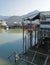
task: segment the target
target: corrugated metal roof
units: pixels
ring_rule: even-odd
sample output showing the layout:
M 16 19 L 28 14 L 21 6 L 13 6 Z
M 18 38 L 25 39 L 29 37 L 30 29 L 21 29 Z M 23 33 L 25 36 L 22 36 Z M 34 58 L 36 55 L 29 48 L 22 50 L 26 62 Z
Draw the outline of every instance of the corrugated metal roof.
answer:
M 26 20 L 31 19 L 32 20 L 34 18 L 39 15 L 39 11 L 35 11 L 31 13 L 30 13 L 24 16 L 26 17 L 24 19 Z

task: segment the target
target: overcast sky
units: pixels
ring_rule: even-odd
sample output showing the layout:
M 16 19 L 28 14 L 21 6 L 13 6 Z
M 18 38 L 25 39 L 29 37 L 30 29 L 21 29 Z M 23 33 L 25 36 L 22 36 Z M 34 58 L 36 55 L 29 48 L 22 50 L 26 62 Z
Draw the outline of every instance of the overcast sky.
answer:
M 6 16 L 19 15 L 20 16 L 26 14 L 35 10 L 44 11 L 50 11 L 50 0 L 0 0 L 0 15 L 8 15 Z

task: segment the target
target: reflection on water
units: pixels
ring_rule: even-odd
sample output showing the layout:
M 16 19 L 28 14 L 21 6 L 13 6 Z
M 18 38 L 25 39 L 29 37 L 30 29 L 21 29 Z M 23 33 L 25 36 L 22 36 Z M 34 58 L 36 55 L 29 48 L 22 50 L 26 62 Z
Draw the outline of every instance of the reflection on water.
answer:
M 2 29 L 0 27 L 0 33 L 2 33 Z
M 8 61 L 8 56 L 15 51 L 18 53 L 22 51 L 22 33 L 9 33 L 4 31 L 6 30 L 1 30 L 3 31 L 0 35 L 0 65 L 10 65 Z M 19 50 L 19 48 L 20 48 L 20 49 Z

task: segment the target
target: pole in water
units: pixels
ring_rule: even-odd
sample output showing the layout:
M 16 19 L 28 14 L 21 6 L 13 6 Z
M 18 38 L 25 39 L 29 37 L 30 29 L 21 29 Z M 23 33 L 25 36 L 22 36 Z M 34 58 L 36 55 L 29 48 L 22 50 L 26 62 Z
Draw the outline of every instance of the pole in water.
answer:
M 26 51 L 26 35 L 25 37 L 25 53 Z
M 30 48 L 32 48 L 32 21 L 30 21 Z
M 23 32 L 23 54 L 24 52 L 24 22 L 22 22 Z M 23 19 L 23 21 L 24 21 L 24 20 Z
M 16 65 L 16 53 L 14 53 L 14 56 L 15 60 L 14 61 L 15 65 Z
M 35 46 L 36 44 L 36 24 L 35 26 Z

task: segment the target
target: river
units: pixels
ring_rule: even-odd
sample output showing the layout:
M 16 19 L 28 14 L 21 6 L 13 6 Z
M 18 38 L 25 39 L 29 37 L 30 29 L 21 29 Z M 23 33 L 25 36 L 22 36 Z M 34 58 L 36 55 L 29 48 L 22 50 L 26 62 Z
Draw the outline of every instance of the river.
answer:
M 3 30 L 2 34 L 1 32 L 0 35 L 0 65 L 10 65 L 9 61 L 8 60 L 8 56 L 12 54 L 14 52 L 20 53 L 21 52 L 23 47 L 22 46 L 22 33 L 10 33 L 7 31 Z
M 23 51 L 23 43 L 22 32 L 20 33 L 15 33 L 11 32 L 10 34 L 10 32 L 3 29 L 1 33 L 0 34 L 0 65 L 13 65 L 9 62 L 8 57 L 9 56 L 14 52 L 17 52 L 17 54 Z M 27 40 L 28 38 L 27 36 L 26 43 L 30 42 Z M 33 38 L 33 46 L 34 44 L 34 36 Z M 27 43 L 27 47 L 28 49 L 28 45 Z

